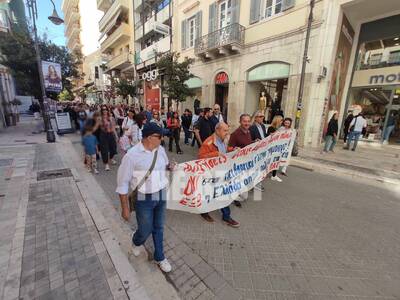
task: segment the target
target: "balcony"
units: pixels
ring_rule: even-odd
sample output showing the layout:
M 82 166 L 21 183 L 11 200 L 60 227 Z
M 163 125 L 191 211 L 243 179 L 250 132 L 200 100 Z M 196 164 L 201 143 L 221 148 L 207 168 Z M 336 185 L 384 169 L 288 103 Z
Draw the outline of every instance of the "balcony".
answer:
M 115 70 L 115 69 L 122 70 L 130 66 L 131 65 L 130 58 L 131 53 L 123 53 L 121 54 L 116 56 L 110 59 L 112 60 L 108 61 L 107 66 L 108 71 Z
M 163 23 L 168 20 L 170 16 L 169 15 L 169 5 L 167 5 L 159 11 L 156 16 L 157 16 L 157 22 L 162 23 Z
M 240 52 L 242 48 L 244 43 L 245 33 L 245 28 L 238 23 L 234 23 L 209 34 L 196 39 L 195 44 L 195 50 L 194 48 L 195 55 L 205 59 L 217 58 L 218 56 L 222 56 Z
M 102 11 L 105 12 L 110 8 L 112 4 L 112 0 L 97 0 L 97 8 Z
M 149 32 L 153 31 L 154 27 L 155 18 L 154 14 L 152 17 L 145 22 L 144 27 L 144 35 L 148 34 Z
M 140 51 L 139 57 L 135 57 L 135 64 L 139 64 L 146 61 L 147 60 L 154 58 L 156 53 L 162 53 L 166 52 L 170 50 L 170 36 L 167 36 L 150 46 Z
M 66 31 L 65 30 L 65 35 L 67 38 L 71 38 L 76 35 L 79 36 L 80 30 L 80 26 L 79 22 L 78 22 L 71 24 L 67 27 L 65 27 Z
M 106 12 L 99 22 L 99 28 L 100 32 L 104 32 L 105 29 L 107 25 L 111 22 L 115 22 L 115 19 L 123 12 L 128 12 L 129 8 L 129 1 L 127 0 L 116 0 Z
M 78 21 L 79 21 L 79 16 L 80 18 L 79 11 L 78 7 L 73 7 L 70 12 L 66 15 L 65 20 L 66 20 L 65 25 L 66 26 L 67 26 L 73 22 Z
M 126 42 L 128 42 L 130 38 L 130 27 L 129 25 L 125 23 L 121 23 L 121 25 L 110 35 L 101 43 L 101 50 L 102 52 L 106 52 L 107 50 L 111 50 L 117 45 Z
M 142 25 L 138 25 L 137 28 L 135 25 L 135 35 L 134 37 L 135 41 L 136 41 L 142 38 L 143 36 L 143 27 Z

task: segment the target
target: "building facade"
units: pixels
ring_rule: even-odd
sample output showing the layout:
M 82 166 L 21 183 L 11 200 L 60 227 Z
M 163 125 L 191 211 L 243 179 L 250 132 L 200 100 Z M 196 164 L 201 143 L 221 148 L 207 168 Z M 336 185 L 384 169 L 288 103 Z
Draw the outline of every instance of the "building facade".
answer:
M 174 4 L 173 29 L 173 50 L 180 52 L 182 57 L 192 57 L 196 60 L 190 71 L 196 76 L 186 83 L 195 91 L 195 96 L 183 103 L 181 109 L 188 108 L 193 109 L 193 99 L 199 99 L 202 107 L 219 104 L 229 123 L 236 126 L 240 114 L 244 112 L 251 114 L 266 105 L 265 114 L 269 122 L 274 114 L 282 112 L 286 116 L 294 119 L 296 115 L 299 86 L 310 5 L 310 0 L 210 0 L 206 1 L 186 0 L 175 0 Z M 383 2 L 379 10 L 372 10 L 368 1 L 315 0 L 304 83 L 304 89 L 299 136 L 300 144 L 307 146 L 317 146 L 321 141 L 326 124 L 335 109 L 340 111 L 342 117 L 347 104 L 347 91 L 352 72 L 354 55 L 363 18 L 358 17 L 363 13 L 372 18 L 378 18 L 383 14 L 393 14 L 399 9 L 398 2 L 390 0 Z M 381 56 L 391 61 L 397 58 L 396 50 L 392 48 Z M 359 15 L 355 16 L 353 8 L 357 7 Z
M 99 29 L 97 25 L 103 14 L 101 11 L 97 10 L 97 4 L 96 0 L 64 0 L 62 4 L 62 9 L 64 14 L 65 30 L 65 35 L 67 39 L 67 48 L 73 53 L 82 58 L 82 64 L 79 65 L 79 72 L 83 76 L 73 79 L 74 88 L 74 92 L 78 93 L 79 92 L 92 83 L 92 82 L 86 80 L 90 77 L 85 74 L 91 67 L 93 61 L 98 61 L 101 65 L 103 62 L 99 51 L 100 45 L 99 41 L 100 37 Z M 94 58 L 97 54 L 98 57 Z
M 155 65 L 157 58 L 157 54 L 161 54 L 172 50 L 172 34 L 171 30 L 172 26 L 172 13 L 173 11 L 172 0 L 156 0 L 152 1 L 138 0 L 134 0 L 134 45 L 136 77 L 141 83 L 139 86 L 139 100 L 142 106 L 149 105 L 158 110 L 161 106 L 167 106 L 164 102 L 164 96 L 161 89 L 162 79 L 157 70 Z
M 17 107 L 10 103 L 16 98 L 16 85 L 10 69 L 5 66 L 0 64 L 0 129 L 8 126 L 12 124 L 10 117 L 13 114 L 17 112 Z M 0 3 L 0 40 L 2 35 L 7 35 L 11 33 L 11 30 L 20 30 L 26 32 L 27 26 L 26 20 L 23 8 L 23 4 L 22 0 L 15 0 L 8 2 Z M 12 22 L 14 26 L 10 26 Z

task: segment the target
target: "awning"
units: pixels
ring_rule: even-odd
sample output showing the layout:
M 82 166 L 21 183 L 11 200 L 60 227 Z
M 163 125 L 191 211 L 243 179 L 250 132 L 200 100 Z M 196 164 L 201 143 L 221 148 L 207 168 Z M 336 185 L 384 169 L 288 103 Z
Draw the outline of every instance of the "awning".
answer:
M 198 77 L 194 77 L 189 79 L 185 82 L 187 86 L 191 89 L 200 88 L 202 87 L 202 80 Z
M 262 81 L 276 79 L 289 78 L 290 66 L 289 64 L 281 63 L 266 63 L 254 68 L 248 72 L 248 77 L 247 82 Z

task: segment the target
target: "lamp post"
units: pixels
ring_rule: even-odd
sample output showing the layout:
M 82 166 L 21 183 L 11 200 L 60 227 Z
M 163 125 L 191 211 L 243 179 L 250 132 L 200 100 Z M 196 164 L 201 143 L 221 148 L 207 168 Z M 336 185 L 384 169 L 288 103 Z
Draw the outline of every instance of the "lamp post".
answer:
M 55 142 L 55 135 L 51 124 L 50 119 L 46 112 L 44 105 L 44 101 L 46 97 L 46 93 L 44 83 L 44 79 L 42 70 L 42 66 L 40 52 L 38 42 L 38 37 L 37 32 L 36 21 L 38 17 L 37 12 L 37 7 L 36 0 L 27 0 L 27 5 L 29 12 L 30 17 L 32 21 L 34 37 L 34 46 L 35 50 L 39 76 L 41 91 L 41 96 L 39 102 L 41 108 L 46 134 L 47 142 L 51 143 Z M 53 3 L 53 14 L 47 18 L 56 25 L 60 25 L 64 22 L 58 15 L 53 0 L 49 0 Z

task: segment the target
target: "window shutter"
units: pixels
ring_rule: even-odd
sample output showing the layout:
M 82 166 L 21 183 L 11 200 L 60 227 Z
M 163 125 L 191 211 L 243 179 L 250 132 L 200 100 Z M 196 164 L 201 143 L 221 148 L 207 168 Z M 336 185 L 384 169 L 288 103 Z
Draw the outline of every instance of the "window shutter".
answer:
M 187 47 L 187 21 L 186 19 L 181 22 L 181 47 L 182 49 L 186 49 Z
M 295 3 L 295 0 L 283 0 L 282 11 L 288 10 L 289 9 L 293 7 L 294 7 Z
M 251 0 L 250 11 L 250 24 L 253 24 L 259 21 L 260 17 L 260 10 L 261 0 Z
M 231 24 L 235 23 L 239 23 L 240 13 L 240 0 L 232 0 L 232 19 Z
M 199 11 L 196 15 L 196 39 L 197 39 L 201 38 L 202 34 L 202 11 Z
M 214 1 L 209 7 L 209 25 L 208 32 L 210 33 L 215 31 L 216 29 L 216 4 Z

